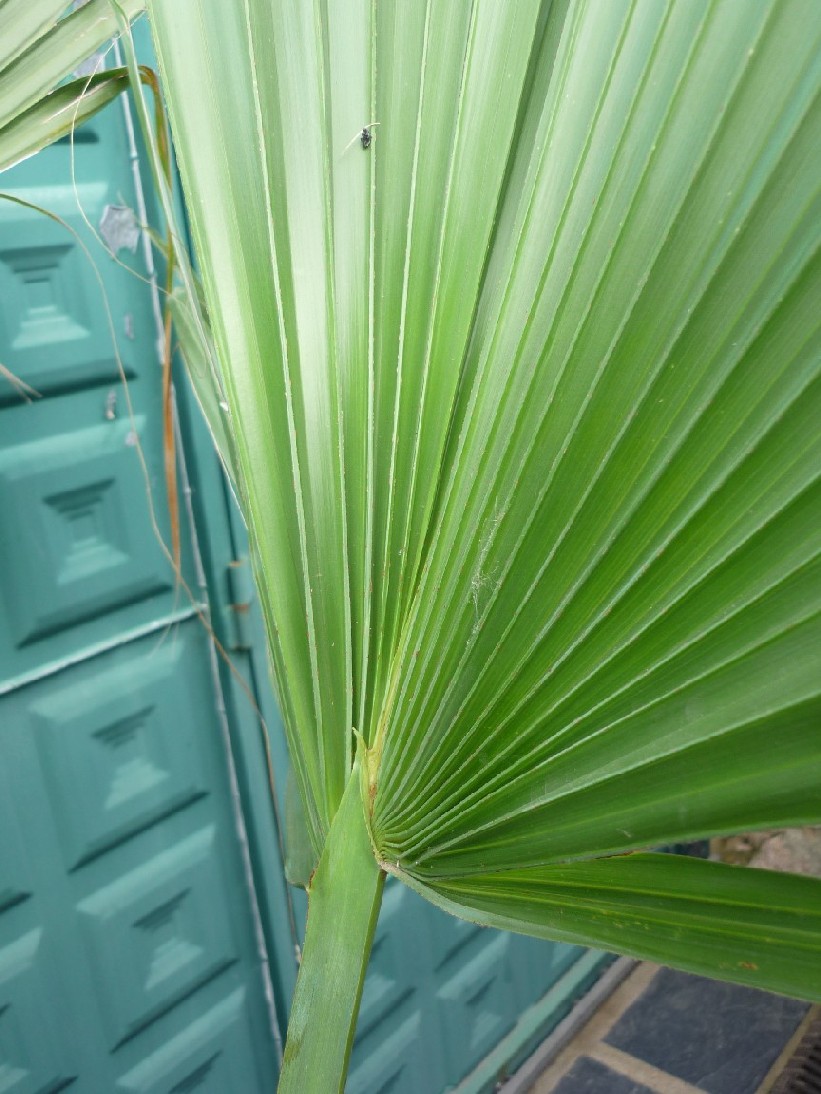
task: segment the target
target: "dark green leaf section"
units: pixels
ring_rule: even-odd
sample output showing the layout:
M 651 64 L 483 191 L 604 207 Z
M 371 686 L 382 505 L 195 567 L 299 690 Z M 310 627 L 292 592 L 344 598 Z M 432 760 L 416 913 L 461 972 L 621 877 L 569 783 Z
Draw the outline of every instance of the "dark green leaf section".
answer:
M 821 256 L 821 177 L 816 166 L 821 137 L 821 6 L 809 3 L 656 5 L 616 0 L 606 5 L 572 3 L 554 36 L 555 56 L 535 77 L 488 267 L 468 349 L 426 559 L 394 666 L 395 688 L 387 700 L 372 828 L 382 856 L 428 878 L 539 864 L 714 832 L 819 820 L 821 650 Z
M 376 67 L 374 185 L 374 336 L 373 599 L 371 614 L 373 645 L 368 664 L 363 731 L 371 740 L 382 716 L 395 653 L 419 571 L 440 475 L 442 456 L 516 127 L 522 92 L 542 4 L 534 0 L 504 6 L 489 0 L 442 4 L 431 1 L 395 5 L 378 4 L 374 50 Z
M 594 946 L 668 964 L 685 970 L 811 1000 L 821 1000 L 821 880 L 661 854 L 631 854 L 626 856 L 436 882 L 431 888 L 410 878 L 410 884 L 444 909 L 471 921 L 539 937 Z

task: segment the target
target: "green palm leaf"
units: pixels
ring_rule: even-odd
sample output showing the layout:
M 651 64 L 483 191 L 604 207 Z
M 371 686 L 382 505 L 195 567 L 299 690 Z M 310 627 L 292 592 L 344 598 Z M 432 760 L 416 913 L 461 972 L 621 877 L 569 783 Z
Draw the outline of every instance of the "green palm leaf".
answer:
M 68 82 L 46 95 L 0 129 L 0 171 L 4 170 L 72 132 L 129 87 L 126 69 L 118 68 Z
M 101 58 L 98 69 L 74 80 L 66 79 L 112 36 L 123 19 L 126 24 L 145 10 L 145 0 L 123 0 L 122 7 L 114 5 L 113 0 L 90 0 L 68 13 L 65 0 L 0 0 L 0 172 L 73 131 L 127 88 L 126 69 L 104 69 Z
M 445 910 L 484 925 L 567 942 L 587 942 L 591 937 L 620 951 L 681 966 L 713 976 L 792 993 L 797 984 L 806 983 L 806 967 L 817 963 L 821 910 L 816 879 L 734 868 L 698 859 L 677 859 L 668 855 L 638 854 L 576 862 L 564 865 L 450 879 L 428 889 L 413 882 L 414 888 Z
M 601 857 L 711 833 L 821 821 L 819 480 L 821 227 L 817 152 L 821 135 L 821 10 L 815 1 L 662 4 L 651 0 L 375 4 L 364 0 L 295 5 L 152 0 L 150 7 L 229 417 L 233 463 L 255 552 L 278 692 L 314 852 L 346 846 L 345 831 L 366 823 L 377 862 L 455 913 L 536 934 L 597 944 L 809 997 L 821 996 L 820 884 L 650 856 Z M 328 850 L 313 881 L 313 936 L 350 931 L 348 951 L 365 954 L 378 893 L 371 850 L 359 832 L 338 875 L 363 896 L 361 913 L 334 914 Z M 342 1082 L 350 1018 L 306 1022 L 322 984 L 307 947 L 295 1004 L 300 1030 L 282 1085 L 304 1089 L 306 1060 L 323 1060 L 323 1084 Z M 352 782 L 355 731 L 362 739 L 362 784 Z

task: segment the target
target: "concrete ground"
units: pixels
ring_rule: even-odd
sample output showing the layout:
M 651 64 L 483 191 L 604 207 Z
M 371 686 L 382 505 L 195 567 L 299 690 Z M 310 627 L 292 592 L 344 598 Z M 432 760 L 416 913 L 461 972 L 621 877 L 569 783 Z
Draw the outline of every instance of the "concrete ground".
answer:
M 821 1013 L 821 1008 L 736 985 L 730 985 L 640 962 L 529 1088 L 530 1094 L 760 1094 L 769 1092 L 811 1022 Z

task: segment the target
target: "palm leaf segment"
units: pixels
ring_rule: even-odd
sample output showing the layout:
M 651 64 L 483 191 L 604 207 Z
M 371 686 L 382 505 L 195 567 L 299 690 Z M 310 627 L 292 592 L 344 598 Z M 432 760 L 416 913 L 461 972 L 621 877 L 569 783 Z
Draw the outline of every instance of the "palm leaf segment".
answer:
M 103 56 L 93 56 L 120 27 L 143 12 L 146 0 L 84 0 L 84 4 L 67 4 L 65 0 L 1 0 L 0 5 L 0 172 L 77 128 L 127 87 L 127 75 L 124 69 L 107 67 Z M 92 71 L 75 79 L 66 79 L 91 59 Z
M 319 854 L 352 769 L 355 728 L 368 744 L 364 798 L 378 859 L 431 899 L 479 921 L 622 949 L 801 994 L 820 993 L 818 884 L 651 856 L 601 857 L 718 832 L 821 821 L 819 475 L 821 436 L 819 205 L 821 10 L 815 0 L 762 3 L 559 2 L 268 4 L 154 0 L 151 6 L 236 450 L 231 456 L 255 546 L 279 696 L 314 847 Z M 372 123 L 370 147 L 355 137 Z

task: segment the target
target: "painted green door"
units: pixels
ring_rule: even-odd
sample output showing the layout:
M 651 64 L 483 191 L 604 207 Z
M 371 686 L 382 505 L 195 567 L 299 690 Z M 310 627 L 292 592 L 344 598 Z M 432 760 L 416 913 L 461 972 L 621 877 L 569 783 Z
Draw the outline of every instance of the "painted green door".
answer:
M 70 146 L 64 142 L 1 177 L 1 188 L 58 213 L 68 226 L 0 199 L 0 362 L 39 393 L 28 402 L 0 377 L 0 1089 L 5 1094 L 47 1094 L 58 1091 L 157 1093 L 271 1091 L 276 1067 L 274 1023 L 232 790 L 208 635 L 174 576 L 153 529 L 148 492 L 159 531 L 169 541 L 163 482 L 161 389 L 154 296 L 143 280 L 147 269 L 127 209 L 138 207 L 122 104 L 115 104 L 76 137 L 73 184 Z M 184 571 L 190 588 L 199 588 L 191 527 L 183 521 Z M 94 238 L 92 227 L 119 248 L 116 262 Z M 124 396 L 112 340 L 118 345 L 131 403 Z M 98 273 L 69 229 L 74 229 L 93 253 Z

